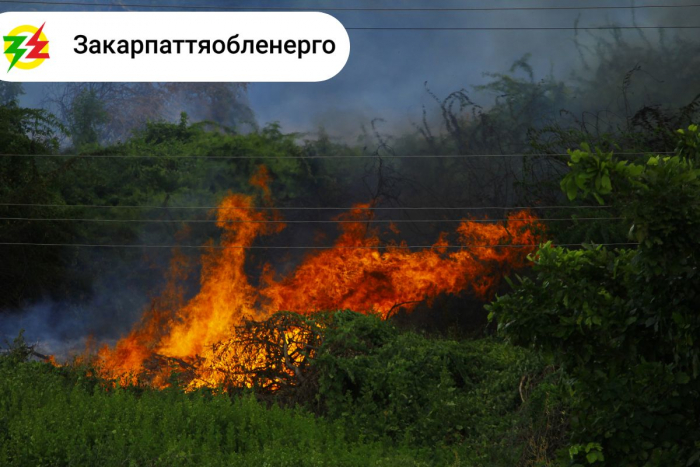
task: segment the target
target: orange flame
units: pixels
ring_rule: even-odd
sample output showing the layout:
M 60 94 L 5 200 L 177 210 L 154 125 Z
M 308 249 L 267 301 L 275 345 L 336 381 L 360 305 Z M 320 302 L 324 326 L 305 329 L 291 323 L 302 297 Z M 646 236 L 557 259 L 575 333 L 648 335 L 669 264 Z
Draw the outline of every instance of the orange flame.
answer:
M 415 250 L 402 243 L 382 246 L 377 229 L 368 227 L 372 214 L 367 205 L 358 205 L 347 213 L 340 216 L 342 231 L 333 248 L 309 253 L 298 267 L 285 277 L 277 278 L 270 267 L 266 267 L 259 286 L 252 285 L 244 270 L 247 250 L 259 236 L 273 234 L 283 229 L 285 224 L 264 222 L 280 217 L 278 213 L 254 210 L 254 196 L 231 194 L 222 201 L 217 211 L 217 226 L 223 230 L 221 243 L 203 255 L 199 293 L 186 303 L 178 284 L 182 282 L 183 259 L 176 254 L 171 265 L 169 284 L 163 298 L 145 313 L 140 323 L 113 348 L 103 347 L 97 355 L 101 376 L 132 382 L 146 375 L 156 387 L 165 387 L 170 368 L 162 362 L 179 362 L 195 373 L 190 386 L 217 386 L 224 376 L 214 368 L 213 353 L 216 345 L 230 338 L 234 327 L 248 320 L 263 320 L 278 311 L 292 311 L 306 314 L 327 310 L 347 309 L 367 313 L 378 313 L 386 319 L 402 306 L 409 310 L 419 302 L 433 299 L 443 293 L 454 294 L 469 291 L 483 298 L 490 298 L 503 275 L 525 265 L 527 256 L 541 240 L 542 227 L 531 212 L 521 211 L 509 215 L 506 222 L 486 223 L 465 220 L 455 229 L 460 248 L 448 248 L 448 233 L 442 233 L 432 247 Z M 270 200 L 268 172 L 263 168 L 250 182 L 262 190 L 265 199 Z M 235 350 L 229 350 L 228 358 L 239 358 Z

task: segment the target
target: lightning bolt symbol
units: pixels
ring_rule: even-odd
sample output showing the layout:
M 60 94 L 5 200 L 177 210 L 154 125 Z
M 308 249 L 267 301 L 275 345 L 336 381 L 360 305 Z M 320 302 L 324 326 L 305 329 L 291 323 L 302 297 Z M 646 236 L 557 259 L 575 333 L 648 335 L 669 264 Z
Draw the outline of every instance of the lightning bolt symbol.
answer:
M 46 59 L 50 57 L 48 53 L 42 53 L 42 50 L 48 45 L 48 41 L 43 41 L 39 40 L 41 34 L 45 23 L 44 23 L 31 38 L 27 41 L 26 45 L 33 48 L 26 56 L 27 59 Z
M 12 42 L 9 46 L 5 51 L 6 54 L 13 54 L 13 58 L 9 67 L 8 72 L 12 69 L 15 64 L 19 61 L 26 52 L 26 49 L 20 48 L 20 47 L 26 38 L 25 36 L 3 36 L 4 41 L 8 41 Z

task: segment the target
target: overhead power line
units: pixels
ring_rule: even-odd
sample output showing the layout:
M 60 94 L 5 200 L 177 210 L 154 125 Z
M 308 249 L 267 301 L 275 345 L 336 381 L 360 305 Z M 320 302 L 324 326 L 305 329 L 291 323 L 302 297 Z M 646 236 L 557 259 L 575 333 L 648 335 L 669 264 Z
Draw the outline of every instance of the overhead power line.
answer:
M 527 27 L 523 26 L 509 27 L 344 27 L 348 30 L 421 31 L 511 31 L 586 30 L 625 30 L 656 29 L 660 30 L 671 29 L 686 29 L 691 30 L 700 29 L 700 26 L 679 26 L 675 25 L 641 26 L 636 25 L 628 26 L 613 26 L 585 26 L 563 27 Z M 230 7 L 183 5 L 149 5 L 127 4 L 96 4 L 77 2 L 18 1 L 0 0 L 0 3 L 9 3 L 23 5 L 32 5 L 37 4 L 44 5 L 65 6 L 69 5 L 96 8 L 137 8 L 156 9 L 161 8 L 188 10 L 237 11 L 327 11 L 343 11 L 337 8 L 310 8 L 306 10 L 274 7 L 261 7 L 257 8 L 251 7 L 245 10 L 241 6 L 234 9 Z M 444 11 L 448 12 L 463 11 L 555 10 L 612 9 L 612 7 L 605 8 L 581 7 L 509 7 L 511 8 L 448 9 L 346 9 L 345 11 Z M 672 5 L 665 8 L 695 7 L 700 5 Z M 633 6 L 617 7 L 614 9 L 623 9 L 636 8 Z M 664 5 L 656 5 L 655 8 L 664 8 Z
M 65 243 L 0 242 L 0 246 L 34 246 L 57 247 L 78 247 L 101 248 L 148 248 L 171 249 L 177 248 L 196 249 L 261 249 L 265 250 L 292 249 L 319 250 L 344 249 L 451 249 L 474 248 L 535 248 L 539 245 L 527 244 L 480 244 L 452 245 L 387 245 L 367 246 L 363 245 L 351 246 L 346 245 L 328 246 L 268 246 L 246 245 L 170 245 L 148 244 L 141 245 L 129 244 L 101 244 Z M 596 246 L 625 246 L 638 245 L 638 243 L 592 243 Z M 565 243 L 552 245 L 562 247 L 582 247 L 581 243 Z
M 156 9 L 178 9 L 201 10 L 235 11 L 346 11 L 409 12 L 413 11 L 422 12 L 495 11 L 546 11 L 569 10 L 614 10 L 647 9 L 691 8 L 700 7 L 700 4 L 673 4 L 669 5 L 663 4 L 617 6 L 603 5 L 563 6 L 539 7 L 449 7 L 439 8 L 415 7 L 381 8 L 335 7 L 270 7 L 266 6 L 254 7 L 236 7 L 212 5 L 165 4 L 155 5 L 147 5 L 135 3 L 90 3 L 71 1 L 54 2 L 50 1 L 30 0 L 20 1 L 0 0 L 0 3 L 23 4 L 34 4 L 64 6 L 65 5 L 91 7 L 145 8 Z
M 700 26 L 668 26 L 662 25 L 660 26 L 587 26 L 565 27 L 346 27 L 345 30 L 384 30 L 407 31 L 492 31 L 525 31 L 529 30 L 534 31 L 584 30 L 621 30 L 658 29 L 662 30 L 669 29 L 684 29 L 691 30 L 700 29 Z
M 84 158 L 107 159 L 179 159 L 224 160 L 258 160 L 281 159 L 386 159 L 419 159 L 442 158 L 511 158 L 534 157 L 554 157 L 569 156 L 569 153 L 529 154 L 522 153 L 510 154 L 485 154 L 409 155 L 321 155 L 297 156 L 293 155 L 275 156 L 264 155 L 258 156 L 209 156 L 187 155 L 140 155 L 111 154 L 105 155 L 87 154 L 83 155 L 79 154 L 22 154 L 0 153 L 0 157 L 6 157 L 29 158 L 33 157 L 44 158 Z M 674 154 L 674 152 L 614 152 L 615 155 L 633 156 L 660 155 Z
M 406 210 L 517 210 L 564 209 L 582 209 L 611 208 L 611 205 L 576 205 L 570 206 L 560 205 L 538 206 L 497 206 L 483 207 L 479 206 L 455 207 L 438 206 L 432 207 L 351 207 L 332 207 L 304 206 L 300 207 L 280 206 L 276 207 L 266 206 L 248 206 L 227 208 L 219 206 L 179 206 L 147 205 L 99 205 L 77 204 L 55 204 L 33 203 L 0 203 L 0 206 L 17 207 L 51 207 L 112 209 L 116 208 L 131 209 L 181 209 L 188 210 L 193 209 L 216 210 L 310 210 L 314 211 L 319 210 L 342 211 L 358 210 L 365 211 Z
M 379 219 L 353 220 L 342 219 L 324 220 L 226 220 L 220 221 L 213 219 L 108 219 L 82 218 L 38 218 L 16 217 L 0 217 L 0 221 L 29 221 L 52 222 L 83 222 L 126 223 L 214 223 L 235 224 L 307 224 L 358 223 L 362 224 L 367 223 L 450 223 L 473 222 L 479 223 L 502 222 L 542 222 L 567 221 L 625 220 L 625 217 L 594 217 L 572 218 L 538 218 L 512 219 L 506 218 L 484 219 Z

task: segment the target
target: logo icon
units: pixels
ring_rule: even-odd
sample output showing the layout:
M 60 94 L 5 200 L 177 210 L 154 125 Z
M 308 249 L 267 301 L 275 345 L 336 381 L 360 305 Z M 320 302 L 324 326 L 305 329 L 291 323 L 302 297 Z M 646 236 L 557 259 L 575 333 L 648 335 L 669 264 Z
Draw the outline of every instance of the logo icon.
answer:
M 16 27 L 7 35 L 3 36 L 4 44 L 4 53 L 10 64 L 8 72 L 14 67 L 26 70 L 35 68 L 42 64 L 44 60 L 49 58 L 48 48 L 49 42 L 46 35 L 42 32 L 45 24 L 38 28 L 30 25 L 24 25 Z

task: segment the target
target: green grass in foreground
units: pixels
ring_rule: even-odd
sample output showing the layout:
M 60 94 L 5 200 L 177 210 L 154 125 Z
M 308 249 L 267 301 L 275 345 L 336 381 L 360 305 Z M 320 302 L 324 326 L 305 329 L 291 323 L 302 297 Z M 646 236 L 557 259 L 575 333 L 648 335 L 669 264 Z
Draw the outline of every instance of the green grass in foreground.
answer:
M 532 425 L 521 406 L 518 391 L 524 355 L 521 350 L 490 340 L 462 342 L 432 340 L 415 335 L 403 337 L 405 347 L 412 340 L 416 346 L 449 346 L 451 351 L 474 355 L 474 384 L 454 390 L 462 394 L 444 402 L 454 414 L 445 423 L 459 422 L 463 437 L 446 442 L 435 442 L 427 437 L 424 442 L 414 434 L 402 437 L 400 432 L 411 433 L 412 426 L 403 427 L 388 436 L 377 422 L 369 423 L 370 414 L 358 412 L 368 408 L 366 400 L 357 400 L 355 413 L 345 412 L 342 417 L 318 416 L 302 408 L 267 407 L 252 396 L 234 397 L 203 391 L 185 393 L 178 389 L 155 390 L 138 388 L 120 388 L 109 390 L 77 368 L 57 368 L 45 363 L 18 361 L 7 356 L 0 357 L 0 465 L 19 466 L 280 466 L 398 466 L 426 465 L 495 466 L 536 465 L 522 462 L 528 441 L 522 429 Z M 421 381 L 433 399 L 443 391 L 434 392 L 435 381 Z M 419 352 L 393 353 L 400 361 Z M 384 410 L 415 410 L 395 405 Z M 431 400 L 430 407 L 439 407 L 441 400 Z M 434 415 L 433 408 L 418 422 Z M 389 367 L 397 365 L 387 355 Z
M 390 453 L 381 443 L 346 443 L 343 427 L 302 411 L 263 406 L 251 397 L 232 399 L 225 396 L 212 396 L 203 392 L 185 394 L 177 390 L 135 392 L 127 389 L 108 391 L 86 379 L 64 377 L 61 370 L 42 363 L 23 363 L 10 366 L 5 364 L 0 370 L 0 465 L 33 466 L 79 466 L 84 465 L 117 466 L 148 465 L 245 466 L 407 465 L 420 464 L 421 452 L 393 448 Z

